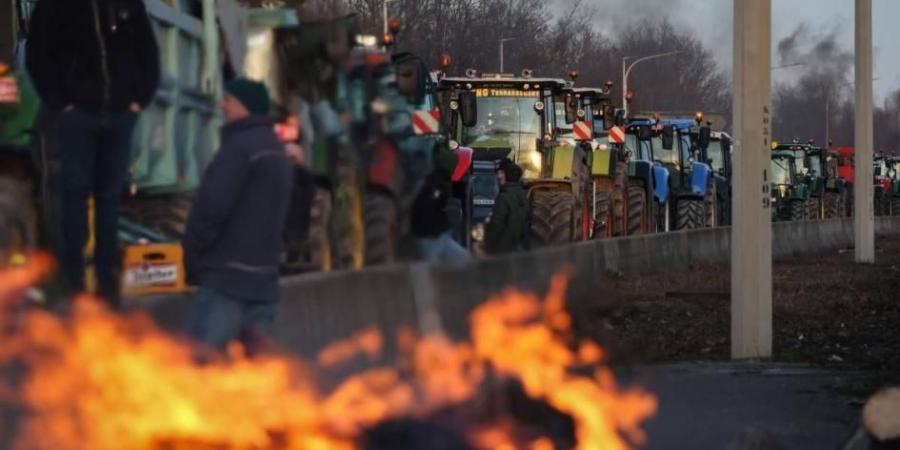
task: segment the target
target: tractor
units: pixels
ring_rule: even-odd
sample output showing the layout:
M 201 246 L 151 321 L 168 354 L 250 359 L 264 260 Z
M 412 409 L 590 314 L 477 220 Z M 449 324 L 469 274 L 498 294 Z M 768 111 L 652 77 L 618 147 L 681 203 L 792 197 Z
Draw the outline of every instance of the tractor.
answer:
M 797 178 L 796 158 L 793 152 L 788 151 L 774 150 L 771 155 L 769 174 L 770 184 L 772 219 L 778 221 L 794 221 L 805 220 L 808 216 L 807 202 L 809 198 L 809 186 Z
M 463 194 L 468 237 L 465 242 L 472 244 L 480 236 L 479 209 L 486 209 L 487 204 L 475 205 L 473 201 L 486 202 L 484 195 L 471 195 L 473 187 L 488 193 L 489 164 L 508 157 L 524 169 L 523 182 L 527 190 L 530 208 L 528 237 L 527 242 L 531 249 L 586 239 L 590 236 L 591 221 L 589 199 L 590 173 L 587 161 L 592 149 L 588 141 L 572 142 L 564 138 L 568 132 L 563 125 L 572 125 L 579 118 L 569 114 L 557 113 L 558 109 L 578 110 L 576 102 L 573 108 L 566 105 L 575 99 L 565 94 L 571 84 L 563 79 L 537 78 L 527 69 L 519 77 L 509 74 L 481 74 L 470 68 L 464 77 L 444 77 L 440 81 L 444 127 L 449 133 L 450 149 L 470 148 L 475 162 L 469 181 L 460 190 Z M 565 124 L 558 118 L 565 116 Z
M 874 199 L 874 212 L 876 216 L 884 216 L 891 215 L 893 180 L 890 172 L 891 170 L 889 164 L 888 157 L 884 155 L 875 155 L 873 162 L 874 188 L 873 187 Z
M 820 147 L 816 147 L 813 143 L 802 144 L 796 143 L 774 146 L 777 151 L 790 152 L 794 154 L 798 178 L 804 181 L 810 187 L 810 198 L 808 202 L 807 219 L 816 219 L 842 217 L 846 207 L 846 201 L 849 196 L 847 181 L 838 177 L 835 165 L 837 155 Z
M 709 165 L 712 170 L 712 180 L 720 207 L 719 224 L 728 226 L 731 222 L 732 200 L 732 137 L 726 133 L 719 131 L 710 131 L 709 144 L 706 148 L 701 147 L 699 160 Z M 700 143 L 700 128 L 694 127 L 691 133 L 692 142 Z M 712 124 L 707 121 L 707 126 L 711 128 Z
M 892 182 L 890 194 L 890 215 L 895 216 L 900 215 L 900 157 L 894 156 L 887 157 L 888 171 L 888 175 Z
M 573 89 L 570 95 L 574 95 L 581 106 L 583 113 L 576 112 L 576 116 L 584 115 L 584 120 L 592 124 L 594 139 L 590 156 L 590 164 L 592 184 L 591 191 L 593 210 L 591 215 L 593 219 L 592 238 L 597 239 L 618 236 L 645 234 L 655 230 L 655 213 L 653 195 L 652 163 L 628 157 L 624 144 L 611 143 L 608 131 L 614 126 L 624 125 L 624 119 L 611 103 L 609 93 L 613 84 L 609 82 L 602 88 L 581 88 Z

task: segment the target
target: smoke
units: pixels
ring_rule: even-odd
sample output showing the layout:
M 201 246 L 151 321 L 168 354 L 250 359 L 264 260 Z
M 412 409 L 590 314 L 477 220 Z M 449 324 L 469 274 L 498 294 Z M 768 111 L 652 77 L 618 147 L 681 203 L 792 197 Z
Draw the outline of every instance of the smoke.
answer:
M 845 83 L 852 72 L 854 60 L 853 52 L 842 46 L 838 40 L 841 30 L 836 26 L 824 31 L 816 31 L 806 22 L 797 25 L 793 31 L 786 37 L 778 42 L 777 49 L 780 65 L 803 64 L 801 79 L 816 80 L 834 86 Z

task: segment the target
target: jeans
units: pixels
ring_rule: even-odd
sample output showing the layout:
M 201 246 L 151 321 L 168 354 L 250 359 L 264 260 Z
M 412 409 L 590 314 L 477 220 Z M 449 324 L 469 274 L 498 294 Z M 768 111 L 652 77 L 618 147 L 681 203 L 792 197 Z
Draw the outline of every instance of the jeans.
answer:
M 130 157 L 131 137 L 137 115 L 132 113 L 96 113 L 74 110 L 61 113 L 58 118 L 58 133 L 60 157 L 59 189 L 61 242 L 59 251 L 62 276 L 68 290 L 76 292 L 85 290 L 85 268 L 84 249 L 89 234 L 87 200 L 92 195 L 94 199 L 95 211 L 94 234 L 96 242 L 93 259 L 98 285 L 98 294 L 116 307 L 119 292 L 117 276 L 119 261 L 118 239 L 117 235 L 119 208 Z
M 417 250 L 421 259 L 427 262 L 437 264 L 463 264 L 471 260 L 471 256 L 469 252 L 453 239 L 450 232 L 446 232 L 435 238 L 417 238 L 416 241 Z
M 240 339 L 247 343 L 247 339 L 251 339 L 260 335 L 271 335 L 272 328 L 277 307 L 277 302 L 264 302 L 235 298 L 201 286 L 193 302 L 190 333 L 196 340 L 214 349 L 223 350 L 230 341 Z

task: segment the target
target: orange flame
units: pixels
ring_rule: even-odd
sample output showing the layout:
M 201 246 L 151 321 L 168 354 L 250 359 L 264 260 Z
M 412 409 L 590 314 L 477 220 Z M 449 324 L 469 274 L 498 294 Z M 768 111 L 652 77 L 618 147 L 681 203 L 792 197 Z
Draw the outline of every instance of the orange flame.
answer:
M 70 317 L 63 318 L 33 309 L 11 329 L 3 329 L 0 363 L 22 362 L 28 370 L 25 378 L 7 390 L 16 392 L 15 401 L 28 412 L 21 420 L 12 446 L 17 450 L 156 450 L 169 449 L 278 450 L 357 450 L 363 431 L 389 419 L 409 417 L 426 420 L 440 410 L 474 400 L 489 373 L 520 380 L 527 395 L 573 417 L 578 450 L 616 450 L 629 448 L 628 442 L 641 443 L 644 437 L 639 425 L 655 412 L 656 398 L 639 389 L 620 391 L 609 369 L 599 368 L 590 376 L 574 374 L 571 367 L 597 364 L 604 356 L 600 346 L 587 342 L 571 345 L 570 319 L 564 308 L 566 276 L 555 277 L 546 301 L 511 290 L 478 307 L 471 317 L 472 342 L 455 343 L 443 336 L 416 337 L 407 331 L 399 341 L 403 363 L 396 367 L 378 367 L 352 375 L 327 392 L 316 386 L 315 375 L 360 354 L 373 358 L 379 353 L 383 337 L 373 328 L 325 349 L 314 364 L 278 356 L 246 357 L 235 351 L 228 359 L 198 364 L 191 344 L 162 332 L 144 315 L 117 316 L 87 298 L 79 299 Z M 554 450 L 554 443 L 548 436 L 517 440 L 509 417 L 494 424 L 474 426 L 462 431 L 472 445 L 483 450 Z M 47 258 L 38 258 L 28 266 L 0 274 L 0 301 L 36 282 L 50 268 Z M 10 320 L 0 312 L 0 324 Z

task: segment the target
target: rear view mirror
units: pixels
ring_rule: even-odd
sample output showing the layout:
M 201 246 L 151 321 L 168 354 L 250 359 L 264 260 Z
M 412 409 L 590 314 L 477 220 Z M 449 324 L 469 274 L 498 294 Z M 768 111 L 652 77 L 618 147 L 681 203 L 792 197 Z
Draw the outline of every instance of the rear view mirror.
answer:
M 651 127 L 648 125 L 638 125 L 638 131 L 637 136 L 640 141 L 648 141 L 652 139 Z
M 565 120 L 567 124 L 572 124 L 578 119 L 577 114 L 579 106 L 577 98 L 573 95 L 570 94 L 566 96 L 565 105 Z
M 672 150 L 674 147 L 674 138 L 675 130 L 674 126 L 665 126 L 662 130 L 662 148 L 666 150 Z
M 700 128 L 698 135 L 698 145 L 700 149 L 705 150 L 709 147 L 710 141 L 711 130 L 709 126 L 704 126 Z
M 472 127 L 476 125 L 478 121 L 477 116 L 477 100 L 474 92 L 468 91 L 459 92 L 459 100 L 460 116 L 464 127 Z
M 411 63 L 405 63 L 397 65 L 396 72 L 397 88 L 400 93 L 406 97 L 411 104 L 416 105 L 423 104 L 425 92 L 424 76 L 417 64 Z

